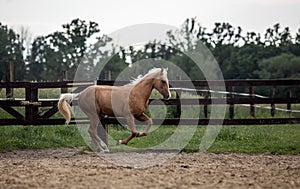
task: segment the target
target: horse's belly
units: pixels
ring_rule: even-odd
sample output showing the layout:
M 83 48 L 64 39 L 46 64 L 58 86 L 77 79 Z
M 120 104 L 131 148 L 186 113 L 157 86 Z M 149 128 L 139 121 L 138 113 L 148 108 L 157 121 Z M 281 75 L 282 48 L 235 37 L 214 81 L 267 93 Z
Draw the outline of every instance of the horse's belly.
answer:
M 112 109 L 107 108 L 103 107 L 101 109 L 101 114 L 109 116 L 115 116 L 115 114 Z
M 120 102 L 116 103 L 112 102 L 112 103 L 104 105 L 103 103 L 101 107 L 100 105 L 101 111 L 101 113 L 105 115 L 112 116 L 119 116 L 124 117 L 126 115 L 130 114 L 130 111 L 128 107 L 128 104 L 127 104 Z

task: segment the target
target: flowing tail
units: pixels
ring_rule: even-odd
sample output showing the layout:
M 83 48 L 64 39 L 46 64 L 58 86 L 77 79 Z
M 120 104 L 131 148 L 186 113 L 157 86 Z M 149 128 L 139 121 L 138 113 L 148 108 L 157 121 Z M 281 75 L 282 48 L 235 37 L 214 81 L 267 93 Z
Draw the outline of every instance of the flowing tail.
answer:
M 58 109 L 59 111 L 63 116 L 66 120 L 65 124 L 69 124 L 69 123 L 71 119 L 71 108 L 70 104 L 73 100 L 78 98 L 79 94 L 65 93 L 66 94 L 61 94 L 58 104 Z

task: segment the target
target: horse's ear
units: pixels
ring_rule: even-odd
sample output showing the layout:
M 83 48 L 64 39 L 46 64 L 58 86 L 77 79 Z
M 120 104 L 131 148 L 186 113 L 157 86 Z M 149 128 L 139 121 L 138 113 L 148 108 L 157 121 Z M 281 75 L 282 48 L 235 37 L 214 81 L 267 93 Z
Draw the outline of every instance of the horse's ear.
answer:
M 163 74 L 164 70 L 167 71 L 168 71 L 168 68 L 161 68 L 161 74 Z

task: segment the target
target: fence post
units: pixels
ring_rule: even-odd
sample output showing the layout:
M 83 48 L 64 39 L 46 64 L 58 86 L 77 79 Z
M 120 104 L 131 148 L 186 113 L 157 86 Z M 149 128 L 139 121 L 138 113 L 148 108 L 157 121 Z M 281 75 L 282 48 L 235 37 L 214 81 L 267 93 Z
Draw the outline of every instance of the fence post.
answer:
M 62 71 L 62 79 L 60 80 L 64 81 L 67 81 L 68 79 L 68 74 L 67 70 L 63 70 L 65 71 Z
M 180 102 L 177 106 L 176 104 L 176 111 L 174 117 L 175 118 L 180 118 L 181 114 L 181 105 Z M 176 99 L 180 101 L 182 91 L 180 90 L 176 90 Z M 176 77 L 177 78 L 175 79 L 180 81 L 181 79 L 181 75 L 177 75 Z
M 27 83 L 25 90 L 25 100 L 31 102 L 37 102 L 38 100 L 38 88 L 32 83 Z M 38 114 L 38 107 L 34 106 L 31 104 L 30 104 L 25 107 L 25 120 L 27 124 L 34 124 L 34 119 Z
M 68 80 L 68 74 L 66 70 L 64 71 L 62 71 L 62 80 L 63 82 Z M 68 88 L 66 87 L 62 87 L 61 90 L 61 94 L 66 93 L 68 92 Z
M 14 81 L 14 62 L 12 61 L 10 61 L 6 64 L 8 64 L 6 67 L 6 82 L 8 82 L 9 83 Z M 14 96 L 13 91 L 15 90 L 10 86 L 9 85 L 6 89 L 6 98 L 13 98 Z
M 292 92 L 290 88 L 287 93 L 287 97 L 289 100 L 292 96 Z M 287 103 L 287 107 L 288 113 L 291 113 L 291 103 Z
M 176 111 L 174 117 L 175 118 L 180 118 L 181 114 L 181 107 L 180 102 L 177 106 L 176 104 Z M 179 102 L 180 101 L 181 93 L 181 92 L 177 90 L 176 93 L 176 98 Z
M 230 104 L 229 107 L 229 115 L 230 119 L 234 119 L 234 104 Z M 230 89 L 230 98 L 233 99 L 234 99 L 234 86 L 231 86 Z
M 271 116 L 274 117 L 275 115 L 275 110 L 276 112 L 275 108 L 275 104 L 273 103 L 271 103 Z M 271 96 L 270 94 L 271 98 L 273 98 L 275 97 L 275 89 L 274 86 L 271 90 Z
M 204 106 L 204 115 L 205 119 L 208 119 L 208 106 L 206 103 Z M 209 88 L 207 85 L 205 94 L 204 98 L 207 99 L 209 98 Z
M 251 103 L 250 106 L 250 115 L 255 118 L 255 110 L 254 103 Z M 254 99 L 255 98 L 254 93 L 254 87 L 252 86 L 249 87 L 250 98 Z
M 109 70 L 105 70 L 104 75 L 105 73 L 105 80 L 111 80 L 111 71 Z

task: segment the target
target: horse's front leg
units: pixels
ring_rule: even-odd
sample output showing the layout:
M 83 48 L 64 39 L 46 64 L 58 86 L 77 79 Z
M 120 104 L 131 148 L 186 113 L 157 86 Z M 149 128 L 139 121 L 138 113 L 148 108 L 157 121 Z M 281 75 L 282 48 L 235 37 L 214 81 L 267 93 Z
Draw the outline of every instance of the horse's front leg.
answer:
M 134 121 L 134 117 L 131 115 L 127 117 L 125 117 L 128 124 L 131 130 L 131 135 L 127 138 L 124 140 L 119 140 L 117 144 L 123 144 L 127 145 L 128 142 L 133 138 L 138 136 L 139 134 L 136 129 L 136 126 Z
M 146 130 L 142 133 L 138 133 L 137 137 L 140 137 L 147 136 L 153 123 L 152 119 L 148 117 L 148 116 L 143 113 L 144 114 L 142 114 L 138 117 L 136 118 L 140 121 L 147 122 L 147 126 Z

